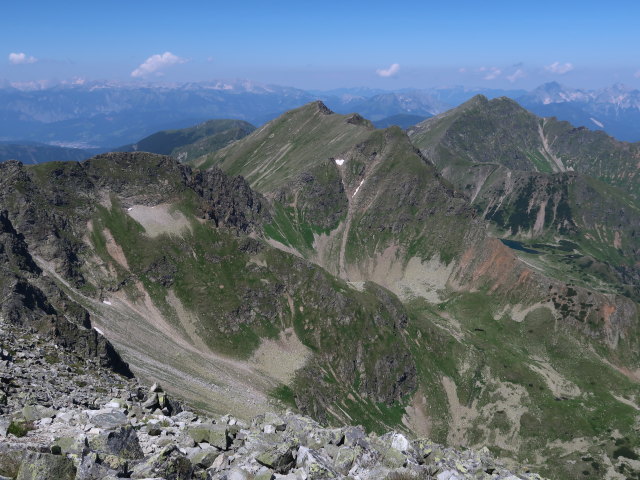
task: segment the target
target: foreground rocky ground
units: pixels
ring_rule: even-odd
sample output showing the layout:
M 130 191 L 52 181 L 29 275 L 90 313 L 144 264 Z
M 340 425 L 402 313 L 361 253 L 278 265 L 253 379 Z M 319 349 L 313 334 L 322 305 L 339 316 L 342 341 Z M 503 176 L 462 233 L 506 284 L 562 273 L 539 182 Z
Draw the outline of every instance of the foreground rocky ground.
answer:
M 257 480 L 284 479 L 409 479 L 416 478 L 445 480 L 466 479 L 540 479 L 537 474 L 507 468 L 485 449 L 478 451 L 452 449 L 424 440 L 411 440 L 394 431 L 381 436 L 369 435 L 360 427 L 325 428 L 310 419 L 291 412 L 260 415 L 247 424 L 229 415 L 213 419 L 189 411 L 165 394 L 158 384 L 145 388 L 57 345 L 20 327 L 0 323 L 0 479 L 39 480 L 88 480 L 124 478 L 147 479 Z

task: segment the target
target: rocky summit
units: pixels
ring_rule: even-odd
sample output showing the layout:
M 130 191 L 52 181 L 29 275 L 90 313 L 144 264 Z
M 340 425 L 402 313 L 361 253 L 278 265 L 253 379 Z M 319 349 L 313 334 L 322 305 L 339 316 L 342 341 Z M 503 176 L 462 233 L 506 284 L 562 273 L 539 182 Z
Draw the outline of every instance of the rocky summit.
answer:
M 477 451 L 448 448 L 426 439 L 409 439 L 403 433 L 369 434 L 361 427 L 325 428 L 310 418 L 290 412 L 264 413 L 246 422 L 227 414 L 213 418 L 190 411 L 165 392 L 159 384 L 144 387 L 93 362 L 87 362 L 49 340 L 22 328 L 2 325 L 1 329 L 0 458 L 0 479 L 15 478 L 19 480 L 92 480 L 121 478 L 182 480 L 359 479 L 433 479 L 444 480 L 467 479 L 542 479 L 539 475 L 522 468 L 509 467 L 492 456 L 486 448 Z

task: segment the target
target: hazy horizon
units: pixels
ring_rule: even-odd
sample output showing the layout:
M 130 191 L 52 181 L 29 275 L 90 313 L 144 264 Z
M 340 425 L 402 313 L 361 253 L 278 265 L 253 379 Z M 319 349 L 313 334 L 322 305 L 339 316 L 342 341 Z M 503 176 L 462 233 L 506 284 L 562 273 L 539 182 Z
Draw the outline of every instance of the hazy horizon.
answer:
M 461 85 L 467 87 L 529 90 L 552 80 L 574 88 L 594 89 L 620 83 L 640 89 L 640 63 L 633 47 L 639 43 L 640 33 L 636 27 L 640 5 L 624 2 L 609 2 L 605 7 L 594 2 L 536 2 L 535 6 L 498 1 L 486 6 L 465 0 L 436 6 L 422 2 L 405 2 L 400 6 L 372 2 L 360 5 L 356 2 L 324 2 L 320 8 L 286 0 L 272 5 L 251 1 L 234 5 L 197 1 L 178 6 L 168 2 L 125 2 L 118 0 L 102 5 L 72 0 L 62 5 L 37 0 L 4 6 L 0 32 L 0 79 L 13 83 L 65 81 L 192 82 L 242 78 L 265 84 L 285 85 L 306 90 L 365 87 L 390 90 Z

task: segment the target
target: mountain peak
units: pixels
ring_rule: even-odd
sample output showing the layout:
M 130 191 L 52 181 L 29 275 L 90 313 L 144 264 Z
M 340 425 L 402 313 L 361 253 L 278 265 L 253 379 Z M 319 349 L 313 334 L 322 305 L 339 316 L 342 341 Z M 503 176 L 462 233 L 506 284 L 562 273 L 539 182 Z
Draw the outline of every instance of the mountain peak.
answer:
M 323 116 L 333 115 L 335 112 L 328 108 L 324 102 L 320 100 L 315 100 L 299 107 L 286 112 L 279 117 L 275 119 L 276 121 L 279 119 L 285 118 L 292 114 L 297 115 L 304 115 L 302 116 L 319 114 Z
M 488 103 L 489 101 L 487 97 L 485 95 L 481 94 L 477 94 L 459 106 L 462 107 L 468 107 L 484 105 Z
M 324 102 L 320 100 L 317 100 L 311 103 L 314 105 L 321 114 L 325 115 L 329 115 L 334 113 L 333 111 L 326 106 Z

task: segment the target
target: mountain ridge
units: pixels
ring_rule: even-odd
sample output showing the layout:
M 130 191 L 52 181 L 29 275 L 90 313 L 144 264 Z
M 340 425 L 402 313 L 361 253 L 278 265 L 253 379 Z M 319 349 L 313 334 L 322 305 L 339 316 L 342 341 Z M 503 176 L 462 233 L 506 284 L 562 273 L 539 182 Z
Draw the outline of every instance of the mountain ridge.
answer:
M 161 131 L 153 134 L 140 140 L 136 143 L 117 148 L 113 151 L 145 151 L 162 155 L 173 155 L 181 161 L 185 162 L 203 155 L 208 152 L 215 151 L 252 132 L 256 128 L 247 122 L 236 120 L 210 120 L 186 129 Z
M 620 87 L 584 92 L 588 102 L 543 103 L 523 90 L 508 90 L 458 87 L 410 89 L 387 91 L 372 89 L 347 89 L 324 92 L 309 92 L 295 88 L 261 84 L 248 81 L 214 81 L 199 83 L 174 84 L 93 82 L 45 87 L 38 85 L 21 88 L 0 88 L 0 124 L 3 128 L 3 139 L 15 141 L 21 139 L 54 142 L 62 145 L 109 149 L 115 146 L 129 144 L 160 130 L 183 128 L 213 118 L 236 118 L 259 126 L 287 111 L 317 99 L 322 100 L 339 113 L 355 111 L 374 121 L 395 114 L 436 114 L 466 101 L 475 94 L 482 93 L 492 98 L 506 95 L 519 101 L 536 113 L 545 117 L 554 116 L 575 124 L 603 130 L 623 140 L 639 141 L 640 111 L 637 107 L 638 92 Z M 627 99 L 620 104 L 619 98 Z

